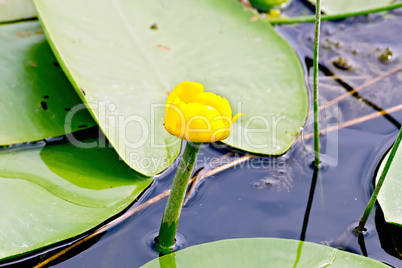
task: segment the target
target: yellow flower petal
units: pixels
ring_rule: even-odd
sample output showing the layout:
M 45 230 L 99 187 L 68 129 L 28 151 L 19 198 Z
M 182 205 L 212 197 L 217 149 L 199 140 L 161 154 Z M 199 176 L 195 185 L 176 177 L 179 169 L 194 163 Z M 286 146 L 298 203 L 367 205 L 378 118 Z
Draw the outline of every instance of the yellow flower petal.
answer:
M 185 106 L 183 111 L 185 115 L 186 124 L 185 129 L 185 139 L 190 141 L 197 142 L 211 142 L 211 135 L 216 127 L 220 127 L 214 122 L 214 118 L 220 117 L 219 112 L 213 108 L 199 103 L 190 103 Z
M 172 134 L 176 136 L 182 136 L 181 132 L 185 133 L 184 132 L 185 120 L 183 109 L 183 105 L 186 105 L 182 102 L 181 102 L 179 98 L 173 99 L 173 103 L 169 104 L 166 105 L 166 112 L 164 120 L 164 124 L 167 131 Z
M 210 142 L 219 141 L 227 138 L 230 134 L 232 124 L 243 114 L 238 113 L 232 119 L 232 110 L 227 100 L 210 92 L 204 92 L 203 86 L 198 83 L 185 81 L 176 86 L 174 90 L 169 94 L 166 104 L 166 113 L 164 123 L 166 130 L 173 135 L 192 142 Z
M 211 92 L 206 92 L 199 94 L 197 97 L 197 102 L 210 106 L 214 108 L 219 111 L 220 114 L 223 115 L 227 116 L 231 118 L 232 116 L 232 111 L 228 101 L 224 98 L 217 95 Z
M 233 118 L 232 120 L 232 124 L 239 118 L 243 116 L 245 114 L 241 113 L 237 113 Z
M 166 103 L 168 104 L 173 102 L 173 100 L 177 97 L 182 101 L 185 103 L 196 102 L 196 99 L 199 94 L 204 92 L 204 88 L 202 84 L 195 82 L 184 81 L 184 82 L 179 83 L 169 95 Z

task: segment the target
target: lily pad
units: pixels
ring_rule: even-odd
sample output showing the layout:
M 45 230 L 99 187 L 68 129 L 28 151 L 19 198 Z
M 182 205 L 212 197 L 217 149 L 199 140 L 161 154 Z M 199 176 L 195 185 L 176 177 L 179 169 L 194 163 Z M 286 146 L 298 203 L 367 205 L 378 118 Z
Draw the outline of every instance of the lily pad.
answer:
M 380 191 L 377 199 L 383 211 L 385 220 L 386 222 L 402 226 L 402 154 L 400 146 L 396 153 L 389 169 L 386 176 L 383 184 Z M 376 184 L 382 172 L 389 155 L 389 152 L 383 160 L 378 170 L 376 180 Z
M 394 0 L 354 0 L 352 1 L 348 0 L 325 0 L 321 2 L 321 8 L 323 12 L 330 15 L 343 13 L 350 12 L 356 12 L 370 9 L 377 8 L 391 4 L 395 2 Z M 307 0 L 315 5 L 316 0 Z
M 0 151 L 0 213 L 1 217 L 0 226 L 0 259 L 5 259 L 32 251 L 60 241 L 75 237 L 97 226 L 123 210 L 133 202 L 137 196 L 147 188 L 153 179 L 145 177 L 130 169 L 123 161 L 119 161 L 118 156 L 112 148 L 106 147 L 102 148 L 98 147 L 83 149 L 69 143 L 45 146 L 45 142 L 41 142 L 28 146 L 14 146 Z M 86 144 L 99 141 L 92 139 L 86 139 Z
M 273 238 L 245 238 L 239 239 L 224 240 L 193 246 L 151 261 L 142 267 L 146 268 L 157 267 L 245 267 L 349 267 L 353 268 L 358 267 L 387 267 L 389 266 L 368 258 L 329 247 L 308 242 L 304 242 L 293 240 Z
M 261 20 L 250 10 L 244 10 L 241 2 L 230 0 L 173 0 L 169 1 L 95 0 L 82 1 L 76 0 L 34 0 L 36 7 L 53 49 L 74 87 L 93 113 L 101 128 L 121 157 L 134 169 L 146 175 L 159 173 L 172 163 L 179 153 L 181 141 L 167 133 L 163 126 L 164 106 L 168 93 L 180 82 L 186 80 L 200 82 L 210 91 L 227 98 L 232 106 L 233 113 L 244 112 L 244 116 L 234 124 L 231 136 L 224 142 L 233 147 L 254 153 L 280 155 L 291 147 L 306 119 L 308 106 L 307 94 L 302 67 L 293 49 L 268 23 Z
M 6 145 L 41 140 L 46 138 L 58 136 L 96 125 L 60 67 L 45 37 L 38 21 L 31 21 L 9 24 L 0 26 L 0 55 L 1 59 L 0 66 L 0 127 L 1 131 L 0 138 L 0 145 Z
M 0 1 L 0 23 L 3 22 L 14 21 L 24 19 L 34 18 L 37 16 L 35 7 L 32 0 L 4 0 Z

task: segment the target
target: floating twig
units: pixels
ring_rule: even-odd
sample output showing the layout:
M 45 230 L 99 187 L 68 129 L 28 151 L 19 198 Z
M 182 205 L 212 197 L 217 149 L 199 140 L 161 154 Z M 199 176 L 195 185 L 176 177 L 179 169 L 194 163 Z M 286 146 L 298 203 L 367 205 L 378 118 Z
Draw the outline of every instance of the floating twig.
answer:
M 395 68 L 388 72 L 381 75 L 354 89 L 334 99 L 319 107 L 319 111 L 320 111 L 326 108 L 331 105 L 340 101 L 370 86 L 393 74 L 401 70 L 402 70 L 402 66 L 398 66 L 400 67 Z M 312 114 L 312 112 L 309 113 Z

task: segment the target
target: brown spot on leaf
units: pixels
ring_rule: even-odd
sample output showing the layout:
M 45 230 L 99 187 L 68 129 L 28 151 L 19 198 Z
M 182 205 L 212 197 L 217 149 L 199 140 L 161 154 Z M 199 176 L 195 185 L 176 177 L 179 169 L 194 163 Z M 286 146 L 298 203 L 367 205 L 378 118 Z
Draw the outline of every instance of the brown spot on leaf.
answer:
M 156 23 L 155 23 L 151 25 L 150 28 L 152 30 L 158 30 L 158 27 Z
M 86 96 L 86 94 L 83 88 L 80 88 L 80 89 L 84 96 Z
M 157 43 L 156 47 L 161 50 L 166 51 L 170 51 L 170 48 L 169 47 L 158 44 Z
M 247 0 L 240 0 L 241 3 L 246 7 L 251 7 L 251 5 L 249 1 Z
M 250 18 L 251 23 L 252 22 L 254 22 L 258 20 L 259 18 L 257 15 Z
M 35 34 L 43 34 L 43 31 L 41 30 L 35 30 Z
M 47 104 L 44 100 L 43 102 L 42 100 L 41 105 L 44 110 L 47 110 L 48 108 Z
M 29 62 L 29 65 L 33 67 L 38 67 L 37 63 L 33 62 Z
M 23 38 L 32 36 L 31 35 L 31 33 L 27 30 L 23 31 L 19 31 L 15 33 L 16 37 Z

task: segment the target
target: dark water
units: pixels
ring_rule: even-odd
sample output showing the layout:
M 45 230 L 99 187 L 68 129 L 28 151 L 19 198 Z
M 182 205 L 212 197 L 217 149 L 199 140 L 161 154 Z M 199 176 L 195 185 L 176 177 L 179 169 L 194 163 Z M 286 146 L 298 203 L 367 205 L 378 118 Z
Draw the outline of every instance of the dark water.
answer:
M 367 224 L 368 231 L 364 239 L 364 246 L 352 232 L 363 212 L 372 192 L 372 180 L 379 162 L 395 140 L 402 117 L 400 110 L 387 117 L 383 116 L 325 134 L 321 138 L 324 157 L 327 161 L 319 172 L 314 190 L 314 195 L 310 195 L 313 175 L 312 161 L 314 156 L 307 149 L 312 147 L 312 139 L 299 140 L 285 156 L 258 158 L 239 167 L 233 167 L 203 181 L 196 194 L 183 209 L 178 230 L 180 248 L 223 239 L 250 237 L 275 237 L 309 241 L 339 248 L 375 259 L 395 267 L 402 267 L 402 261 L 383 250 L 392 247 L 392 242 L 386 235 L 388 226 L 382 221 L 380 208 L 373 212 Z M 324 22 L 322 26 L 321 71 L 321 91 L 320 102 L 324 103 L 364 83 L 401 65 L 402 37 L 400 33 L 402 12 L 395 11 L 385 14 L 376 14 L 334 22 Z M 101 236 L 74 250 L 51 264 L 57 267 L 138 267 L 159 256 L 150 245 L 158 230 L 166 200 L 162 199 L 141 211 Z M 358 96 L 348 98 L 326 109 L 321 122 L 322 129 L 374 113 L 376 108 L 387 109 L 402 103 L 402 72 L 388 77 L 360 92 Z M 313 46 L 313 25 L 313 24 L 278 26 L 277 30 L 290 42 L 297 52 L 305 68 L 306 73 L 312 76 L 310 68 Z M 168 189 L 174 176 L 174 169 L 169 169 L 158 177 L 133 208 Z M 199 159 L 208 159 L 221 156 L 229 152 L 209 146 L 201 150 Z M 293 1 L 286 14 L 313 14 L 309 7 L 298 1 Z M 332 62 L 339 57 L 345 57 L 352 66 L 350 70 L 339 70 Z M 393 50 L 392 61 L 384 63 L 378 59 L 388 46 Z M 34 257 L 21 264 L 28 267 L 39 261 Z M 309 118 L 303 134 L 311 132 L 312 124 Z M 195 171 L 203 166 L 203 161 L 198 161 Z M 338 80 L 328 77 L 331 73 L 337 76 Z M 309 203 L 311 210 L 305 214 Z M 231 159 L 242 155 L 234 154 Z M 391 232 L 402 232 L 398 229 Z

